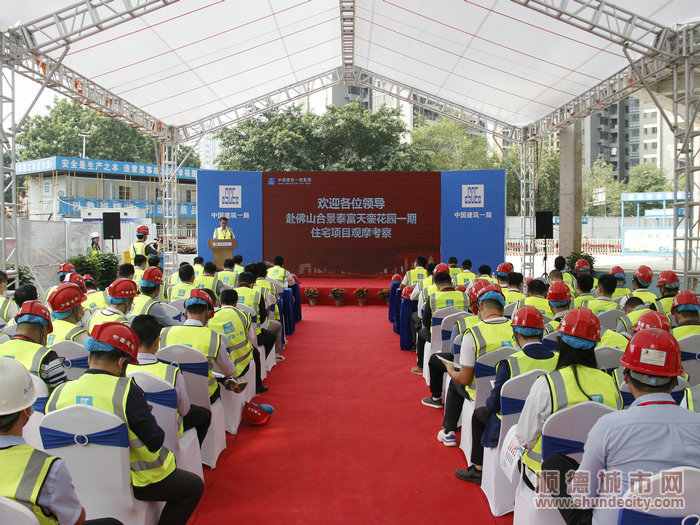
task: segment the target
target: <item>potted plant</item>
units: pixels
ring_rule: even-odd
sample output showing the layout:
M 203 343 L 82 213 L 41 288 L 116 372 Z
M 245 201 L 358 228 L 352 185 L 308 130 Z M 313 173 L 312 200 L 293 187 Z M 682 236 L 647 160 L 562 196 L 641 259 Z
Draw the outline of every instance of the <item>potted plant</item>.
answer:
M 390 293 L 389 289 L 382 289 L 377 292 L 377 294 L 379 297 L 384 299 L 388 306 L 389 302 Z
M 342 306 L 342 300 L 343 296 L 346 292 L 346 290 L 341 288 L 334 288 L 329 291 L 330 296 L 334 298 L 336 306 Z
M 312 287 L 307 287 L 304 291 L 305 294 L 309 301 L 309 305 L 316 305 L 319 292 L 318 288 Z
M 359 306 L 366 306 L 367 300 L 366 296 L 369 292 L 369 290 L 365 287 L 360 287 L 362 288 L 355 289 L 353 293 L 358 297 L 358 302 Z

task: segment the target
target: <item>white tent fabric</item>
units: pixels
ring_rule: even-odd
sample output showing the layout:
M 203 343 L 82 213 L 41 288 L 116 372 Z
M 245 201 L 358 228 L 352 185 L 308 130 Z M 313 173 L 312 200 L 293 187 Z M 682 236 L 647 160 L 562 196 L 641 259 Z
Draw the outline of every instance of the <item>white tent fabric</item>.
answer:
M 338 0 L 269 0 L 263 3 L 238 0 L 182 0 L 74 43 L 63 63 L 170 125 L 184 125 L 307 78 L 341 66 L 341 26 Z M 623 68 L 628 63 L 618 45 L 507 0 L 356 0 L 354 65 L 520 127 L 544 116 Z M 700 3 L 696 0 L 618 0 L 615 4 L 668 27 L 700 16 Z M 74 3 L 57 0 L 11 1 L 0 16 L 1 30 Z M 61 49 L 50 53 L 58 58 Z

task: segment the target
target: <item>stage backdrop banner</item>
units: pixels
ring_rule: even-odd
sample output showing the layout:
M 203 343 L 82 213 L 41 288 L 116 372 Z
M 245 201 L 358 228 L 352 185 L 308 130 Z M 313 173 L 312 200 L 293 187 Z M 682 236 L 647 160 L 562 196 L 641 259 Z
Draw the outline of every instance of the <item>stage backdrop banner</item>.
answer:
M 441 207 L 442 212 L 441 245 L 442 260 L 446 261 L 451 255 L 457 257 L 460 263 L 465 258 L 472 260 L 475 272 L 479 265 L 488 264 L 494 272 L 498 264 L 505 260 L 505 170 L 479 170 L 477 171 L 458 171 L 442 172 L 441 177 L 442 198 Z
M 416 255 L 422 254 L 437 261 L 440 254 L 440 172 L 264 172 L 263 177 L 263 253 L 265 261 L 272 261 L 277 254 L 285 258 L 285 267 L 295 273 L 344 273 L 367 274 L 403 272 L 410 267 Z
M 219 219 L 224 216 L 228 218 L 228 225 L 233 231 L 238 243 L 234 253 L 243 255 L 244 264 L 262 260 L 262 172 L 238 172 L 199 170 L 197 176 L 197 231 L 198 235 L 197 252 L 207 261 L 213 260 L 211 250 L 207 247 L 208 240 L 212 238 L 215 228 L 219 227 Z

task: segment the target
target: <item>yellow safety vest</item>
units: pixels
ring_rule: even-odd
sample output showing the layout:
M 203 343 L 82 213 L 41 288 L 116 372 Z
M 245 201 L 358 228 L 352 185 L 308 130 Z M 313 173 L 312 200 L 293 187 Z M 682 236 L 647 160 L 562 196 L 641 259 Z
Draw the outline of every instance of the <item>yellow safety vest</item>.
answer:
M 687 337 L 691 335 L 700 334 L 700 322 L 696 321 L 692 321 L 685 324 L 680 325 L 672 329 L 672 333 L 677 340 Z
M 514 347 L 513 332 L 510 319 L 497 323 L 488 323 L 484 321 L 480 322 L 469 328 L 463 337 L 470 333 L 473 335 L 476 345 L 475 362 L 483 355 L 494 350 L 504 347 Z M 465 387 L 471 398 L 475 400 L 475 378 L 472 383 Z
M 619 309 L 619 305 L 610 299 L 602 298 L 597 299 L 593 299 L 588 301 L 585 306 L 593 311 L 594 314 L 597 315 L 602 312 Z
M 58 287 L 60 285 L 53 285 L 45 292 L 44 297 L 44 302 L 49 310 L 51 309 L 49 304 L 48 303 L 48 299 L 51 295 Z
M 117 313 L 104 309 L 95 313 L 90 319 L 88 325 L 88 332 L 91 334 L 95 326 L 102 323 L 109 322 L 117 322 L 124 323 L 128 324 L 128 320 L 126 316 L 120 312 Z
M 193 283 L 195 287 L 202 289 L 206 288 L 216 292 L 216 291 L 213 287 L 216 279 L 215 276 L 202 274 L 195 279 Z
M 143 269 L 139 267 L 135 267 L 134 272 L 132 279 L 137 285 L 138 287 L 140 284 L 140 279 L 142 278 L 144 271 Z
M 462 271 L 456 274 L 453 278 L 453 283 L 454 281 L 455 286 L 465 285 L 468 283 L 472 282 L 476 279 L 476 275 L 470 271 Z
M 281 283 L 286 285 L 287 278 L 289 273 L 286 269 L 278 265 L 268 268 L 267 276 L 280 282 Z
M 229 353 L 230 357 L 236 368 L 236 377 L 240 376 L 253 357 L 253 348 L 247 336 L 251 321 L 251 316 L 234 307 L 224 307 L 215 313 L 214 317 L 208 321 L 208 326 L 217 332 L 222 333 L 228 337 L 230 342 Z
M 477 278 L 486 280 L 489 282 L 494 284 L 498 284 L 498 281 L 495 279 L 489 276 L 485 275 L 481 275 Z
M 32 374 L 40 376 L 40 367 L 42 362 L 51 349 L 34 342 L 21 339 L 12 339 L 0 345 L 0 357 L 6 357 L 14 359 L 19 362 Z
M 418 281 L 427 278 L 427 272 L 424 268 L 420 267 L 415 268 L 410 270 L 406 273 L 407 279 L 407 286 L 415 286 Z
M 431 283 L 428 284 L 423 286 L 421 292 L 423 299 L 424 304 L 428 302 L 431 295 L 437 292 L 437 286 Z
M 191 290 L 197 288 L 193 283 L 185 282 L 180 282 L 171 286 L 168 291 L 167 296 L 169 302 L 181 299 L 188 299 Z
M 84 309 L 102 308 L 106 308 L 108 304 L 106 299 L 107 293 L 106 291 L 94 291 L 94 292 L 87 294 L 85 301 L 83 301 L 82 305 Z
M 553 332 L 557 331 L 558 328 L 561 323 L 561 318 L 557 319 L 554 319 L 551 321 L 545 324 L 544 329 L 544 335 L 547 335 Z
M 534 296 L 530 296 L 532 297 L 527 297 L 518 301 L 513 311 L 514 312 L 525 306 L 529 305 L 534 307 L 544 315 L 549 317 L 553 317 L 554 315 L 550 307 L 549 302 L 546 298 Z
M 265 278 L 258 278 L 255 283 L 253 287 L 255 289 L 259 289 L 264 298 L 266 296 L 265 294 L 269 293 L 276 297 L 276 287 L 274 290 L 272 283 L 268 282 Z
M 195 277 L 196 278 L 202 274 L 204 270 L 203 269 L 203 265 L 199 264 L 198 264 L 193 265 L 193 266 Z
M 464 318 L 457 320 L 456 325 L 460 334 L 464 336 L 467 330 L 468 329 L 474 326 L 478 323 L 481 322 L 478 315 L 471 315 Z
M 581 294 L 574 298 L 574 308 L 587 307 L 588 302 L 597 299 L 591 294 Z
M 613 378 L 603 371 L 584 366 L 577 366 L 577 375 L 582 389 L 586 391 L 587 395 L 578 387 L 573 370 L 573 366 L 568 366 L 545 375 L 550 389 L 552 414 L 567 407 L 586 401 L 595 401 L 619 410 L 623 407 L 622 399 Z M 542 460 L 542 437 L 538 436 L 531 450 L 527 450 L 523 456 L 522 462 L 536 473 L 540 473 Z
M 176 271 L 170 276 L 169 283 L 170 285 L 174 285 L 180 282 L 179 273 L 180 272 Z
M 160 348 L 176 344 L 180 344 L 188 346 L 201 352 L 208 358 L 208 387 L 210 397 L 214 394 L 217 388 L 217 382 L 213 373 L 214 363 L 221 348 L 221 338 L 219 334 L 210 328 L 203 326 L 186 326 L 184 325 L 167 327 L 162 330 L 160 336 Z
M 562 280 L 566 283 L 572 286 L 575 281 L 575 280 L 572 274 L 566 271 L 561 271 L 562 275 Z
M 260 292 L 254 288 L 244 287 L 237 287 L 235 289 L 238 294 L 238 304 L 244 305 L 252 308 L 255 312 L 256 318 L 255 320 L 257 324 L 257 334 L 259 335 L 261 331 L 259 320 L 256 320 L 259 313 L 259 308 L 261 297 Z
M 630 289 L 626 287 L 617 287 L 614 292 L 612 296 L 613 299 L 627 295 L 628 295 L 632 293 Z
M 237 275 L 242 272 L 236 272 L 232 270 L 224 269 L 223 271 L 217 272 L 216 277 L 216 281 L 221 282 L 225 285 L 230 287 L 234 287 L 236 283 Z
M 215 238 L 218 239 L 231 239 L 233 238 L 233 234 L 231 229 L 227 227 L 225 231 L 221 227 L 217 227 L 215 230 Z
M 526 298 L 526 295 L 518 291 L 505 289 L 503 292 L 507 304 L 514 303 Z
M 604 329 L 601 335 L 601 340 L 597 346 L 608 346 L 616 348 L 625 351 L 629 340 L 623 335 L 613 330 L 608 329 Z
M 696 385 L 690 388 L 686 388 L 684 392 L 686 397 L 687 405 L 688 409 L 697 413 L 700 413 L 700 403 L 695 403 L 695 401 L 700 399 L 700 385 Z
M 157 377 L 164 380 L 175 389 L 175 384 L 177 377 L 177 373 L 181 370 L 176 365 L 159 362 L 137 365 L 133 364 L 127 364 L 126 374 L 129 374 L 133 372 L 143 372 Z M 177 415 L 178 433 L 180 437 L 183 435 L 184 430 L 182 417 L 178 410 Z
M 631 311 L 629 314 L 624 314 L 618 319 L 618 323 L 622 321 L 625 331 L 629 332 L 643 314 L 651 310 L 648 308 L 642 308 Z
M 31 510 L 41 525 L 58 525 L 58 519 L 54 516 L 47 516 L 37 502 L 40 493 L 53 462 L 59 458 L 51 456 L 28 445 L 24 444 L 0 449 L 0 462 L 3 466 L 3 474 L 0 478 L 0 496 L 16 501 Z
M 127 377 L 121 377 L 105 374 L 92 374 L 86 373 L 76 380 L 67 382 L 58 386 L 50 396 L 46 406 L 46 413 L 77 404 L 89 405 L 104 410 L 117 416 L 126 424 L 128 432 L 131 476 L 131 482 L 133 486 L 142 487 L 161 481 L 172 473 L 176 467 L 174 454 L 165 447 L 161 447 L 158 451 L 151 452 L 131 430 L 126 414 L 126 404 L 128 395 L 132 385 L 132 379 Z
M 52 320 L 53 330 L 47 337 L 47 345 L 50 346 L 62 341 L 77 341 L 80 336 L 84 336 L 80 339 L 86 339 L 89 335 L 83 326 L 74 324 L 68 321 L 57 319 Z
M 13 300 L 5 297 L 0 297 L 0 319 L 4 320 L 5 322 L 9 322 L 11 319 L 8 314 L 9 312 L 10 306 L 13 302 Z
M 628 295 L 638 297 L 645 303 L 650 303 L 652 304 L 659 299 L 657 295 L 645 289 L 637 289 Z
M 129 315 L 148 315 L 152 306 L 160 302 L 144 294 L 139 294 L 134 298 L 133 303 L 132 309 L 129 313 Z
M 146 243 L 142 241 L 136 241 L 131 245 L 130 249 L 130 253 L 132 261 L 133 262 L 134 257 L 137 255 L 144 255 L 145 257 L 145 249 Z
M 657 311 L 658 311 L 667 315 L 671 313 L 672 304 L 675 297 L 673 296 L 667 296 L 656 300 L 655 303 Z
M 556 351 L 552 357 L 544 359 L 537 359 L 530 357 L 522 350 L 520 350 L 497 364 L 496 371 L 505 361 L 509 365 L 511 372 L 510 377 L 512 378 L 530 371 L 532 370 L 541 369 L 549 372 L 554 371 L 559 357 Z
M 462 272 L 461 268 L 457 267 L 449 267 L 449 274 L 452 279 L 454 279 L 454 277 Z
M 443 291 L 437 290 L 430 297 L 430 302 L 431 310 L 433 314 L 440 309 L 448 307 L 454 307 L 462 310 L 466 310 L 468 306 L 468 300 L 467 295 L 463 292 L 455 290 Z

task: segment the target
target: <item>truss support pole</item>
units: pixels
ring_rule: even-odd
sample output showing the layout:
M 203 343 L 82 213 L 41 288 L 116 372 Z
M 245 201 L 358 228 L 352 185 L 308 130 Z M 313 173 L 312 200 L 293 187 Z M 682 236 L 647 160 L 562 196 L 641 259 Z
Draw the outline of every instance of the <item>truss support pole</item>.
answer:
M 582 186 L 582 157 L 581 134 L 581 121 L 577 120 L 571 125 L 559 131 L 560 155 L 560 188 L 559 205 L 560 213 L 559 236 L 559 252 L 566 257 L 570 253 L 581 249 Z
M 700 95 L 697 91 L 700 87 L 695 85 L 695 72 L 700 65 L 700 39 L 694 32 L 700 29 L 685 26 L 676 39 L 676 53 L 677 59 L 673 64 L 673 108 L 674 158 L 674 237 L 673 268 L 680 278 L 682 289 L 697 292 L 699 275 L 698 264 L 700 233 L 700 182 L 698 178 L 700 143 L 700 130 L 697 129 L 696 120 L 700 106 Z
M 159 167 L 159 183 L 161 191 L 161 205 L 163 221 L 163 236 L 162 243 L 163 247 L 164 271 L 167 276 L 177 269 L 178 247 L 178 211 L 177 156 L 178 142 L 177 138 L 173 137 L 167 140 L 160 141 L 157 148 L 158 156 L 157 162 Z
M 520 173 L 520 208 L 521 230 L 521 271 L 525 276 L 534 277 L 535 223 L 535 186 L 539 164 L 537 160 L 538 142 L 533 140 L 526 140 L 521 144 Z
M 15 138 L 16 134 L 16 116 L 15 95 L 16 91 L 14 61 L 10 55 L 4 53 L 0 55 L 0 137 L 2 156 L 0 167 L 2 185 L 0 193 L 0 257 L 0 269 L 8 273 L 8 283 L 18 280 L 19 258 L 19 251 L 18 234 L 19 228 L 17 199 L 16 158 Z M 5 49 L 6 33 L 0 33 L 0 49 Z M 8 264 L 12 264 L 15 270 L 7 272 Z M 6 159 L 10 160 L 6 167 Z

